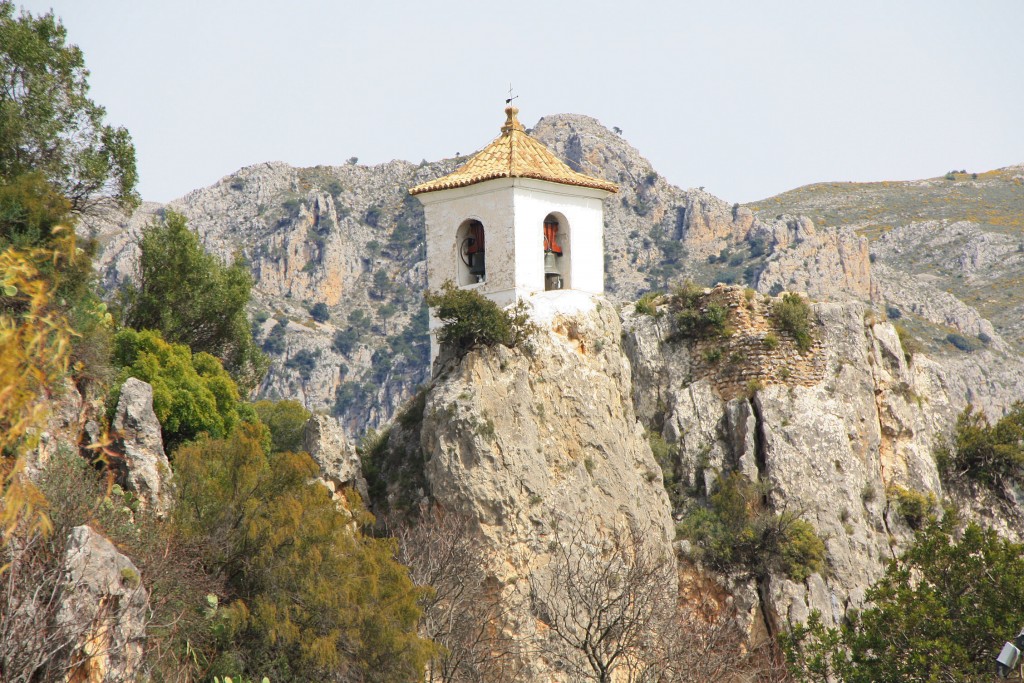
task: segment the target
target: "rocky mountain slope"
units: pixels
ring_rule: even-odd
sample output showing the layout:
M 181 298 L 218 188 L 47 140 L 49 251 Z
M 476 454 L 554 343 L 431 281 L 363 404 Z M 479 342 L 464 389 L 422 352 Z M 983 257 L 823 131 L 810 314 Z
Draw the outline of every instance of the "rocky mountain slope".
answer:
M 356 164 L 298 169 L 277 162 L 251 166 L 165 206 L 146 204 L 131 218 L 113 216 L 87 227 L 100 236 L 106 284 L 112 289 L 132 272 L 139 229 L 167 207 L 186 214 L 208 248 L 226 259 L 237 255 L 250 263 L 256 282 L 253 312 L 257 334 L 274 361 L 260 392 L 261 396 L 297 398 L 311 408 L 337 415 L 351 435 L 386 421 L 428 376 L 426 365 L 422 212 L 418 202 L 404 192 L 409 186 L 453 170 L 459 158 L 417 164 L 397 161 L 369 168 Z M 868 240 L 847 227 L 820 227 L 807 218 L 730 205 L 699 189 L 683 190 L 670 185 L 629 143 L 591 118 L 576 114 L 543 117 L 531 132 L 571 165 L 582 171 L 618 182 L 622 191 L 606 200 L 607 288 L 613 301 L 631 300 L 649 289 L 665 289 L 686 276 L 705 284 L 743 282 L 765 293 L 793 289 L 808 292 L 814 299 L 880 301 L 887 296 L 902 310 L 927 309 L 920 319 L 950 328 L 942 335 L 931 328 L 921 335 L 929 340 L 955 331 L 996 340 L 999 333 L 967 302 L 940 296 L 924 277 L 915 280 L 919 293 L 897 286 L 904 262 L 887 260 L 877 245 L 878 268 L 871 268 Z M 329 319 L 314 320 L 310 310 L 317 304 L 327 305 Z M 893 283 L 883 296 L 881 282 Z
M 542 118 L 532 132 L 574 168 L 618 182 L 622 191 L 606 200 L 607 299 L 574 301 L 574 313 L 553 314 L 544 294 L 532 303 L 539 331 L 532 349 L 481 348 L 429 371 L 426 362 L 422 212 L 406 187 L 453 170 L 459 160 L 297 169 L 278 163 L 254 165 L 164 207 L 148 205 L 135 215 L 92 225 L 103 243 L 104 278 L 111 289 L 131 275 L 137 233 L 151 216 L 169 208 L 185 213 L 211 252 L 248 261 L 255 279 L 253 329 L 274 362 L 259 394 L 294 399 L 339 417 L 347 436 L 324 417 L 315 417 L 309 434 L 326 478 L 335 487 L 361 485 L 360 466 L 368 466 L 366 495 L 376 512 L 440 510 L 467 520 L 487 595 L 500 606 L 502 630 L 512 644 L 515 679 L 570 678 L 575 653 L 551 641 L 558 613 L 570 603 L 555 591 L 560 547 L 582 547 L 599 557 L 611 537 L 640 528 L 656 553 L 689 555 L 672 528 L 724 473 L 736 471 L 766 485 L 765 506 L 798 512 L 825 541 L 827 567 L 798 582 L 779 574 L 747 580 L 713 576 L 751 632 L 770 634 L 818 609 L 829 624 L 863 603 L 865 590 L 912 537 L 913 522 L 900 503 L 906 495 L 956 500 L 972 515 L 1015 539 L 1024 517 L 1016 504 L 943 487 L 932 455 L 965 405 L 974 404 L 995 418 L 1024 394 L 1024 365 L 1018 352 L 1021 302 L 1010 284 L 1024 261 L 1019 250 L 1021 183 L 1012 170 L 888 187 L 812 186 L 746 207 L 669 185 L 626 141 L 586 116 L 562 115 Z M 685 278 L 719 286 L 700 295 L 728 310 L 728 335 L 685 338 L 664 296 L 633 306 L 640 293 L 667 289 Z M 786 289 L 810 298 L 813 344 L 801 352 L 772 314 Z M 387 423 L 358 460 L 351 437 Z M 663 438 L 671 460 L 658 467 L 647 435 Z M 949 204 L 990 201 L 985 219 Z

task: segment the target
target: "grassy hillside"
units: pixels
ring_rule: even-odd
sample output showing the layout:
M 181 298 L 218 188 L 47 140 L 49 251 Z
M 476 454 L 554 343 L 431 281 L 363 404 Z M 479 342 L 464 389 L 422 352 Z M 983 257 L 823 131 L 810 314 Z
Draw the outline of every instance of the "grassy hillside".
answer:
M 748 204 L 749 208 L 762 218 L 770 218 L 782 213 L 807 215 L 818 225 L 848 225 L 872 239 L 900 225 L 916 222 L 935 220 L 975 222 L 985 230 L 1018 234 L 1024 231 L 1024 164 L 982 173 L 952 173 L 928 180 L 863 183 L 844 182 L 812 184 Z

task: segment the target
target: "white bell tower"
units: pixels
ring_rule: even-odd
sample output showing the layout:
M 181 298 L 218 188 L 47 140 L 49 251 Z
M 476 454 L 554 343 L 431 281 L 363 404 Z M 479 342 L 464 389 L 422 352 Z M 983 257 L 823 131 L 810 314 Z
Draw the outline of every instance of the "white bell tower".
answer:
M 572 290 L 600 296 L 604 291 L 603 199 L 618 189 L 614 183 L 577 173 L 558 159 L 545 146 L 528 135 L 517 117 L 518 109 L 510 106 L 500 136 L 451 174 L 409 189 L 423 203 L 426 221 L 426 249 L 428 289 L 435 292 L 448 280 L 463 288 L 475 289 L 501 306 L 548 291 L 556 309 L 559 290 Z M 439 322 L 432 314 L 430 321 L 432 360 L 438 351 L 435 332 Z

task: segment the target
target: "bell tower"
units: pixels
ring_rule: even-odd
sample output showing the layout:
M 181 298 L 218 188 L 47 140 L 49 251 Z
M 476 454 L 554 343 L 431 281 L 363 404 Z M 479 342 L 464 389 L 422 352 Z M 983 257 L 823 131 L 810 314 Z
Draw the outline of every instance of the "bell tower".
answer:
M 541 143 L 528 135 L 517 117 L 518 109 L 509 105 L 500 136 L 451 174 L 416 186 L 408 191 L 423 203 L 426 221 L 427 288 L 435 292 L 448 280 L 462 288 L 473 289 L 504 307 L 518 300 L 544 295 L 557 310 L 560 291 L 573 290 L 600 296 L 604 291 L 603 199 L 618 190 L 616 184 L 573 171 Z M 435 332 L 439 322 L 432 314 L 430 321 L 432 360 L 438 351 Z

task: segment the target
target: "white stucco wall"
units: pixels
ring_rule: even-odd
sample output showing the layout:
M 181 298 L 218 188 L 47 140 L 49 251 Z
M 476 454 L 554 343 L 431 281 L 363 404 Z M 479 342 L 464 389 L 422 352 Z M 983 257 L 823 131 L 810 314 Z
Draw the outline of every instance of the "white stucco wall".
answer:
M 465 187 L 416 195 L 424 206 L 426 225 L 427 288 L 436 292 L 448 279 L 459 285 L 458 266 L 460 258 L 456 236 L 459 226 L 473 218 L 484 225 L 486 276 L 485 282 L 468 285 L 502 306 L 544 290 L 543 220 L 549 214 L 554 213 L 565 219 L 568 234 L 559 237 L 569 263 L 566 287 L 591 294 L 602 294 L 604 290 L 603 201 L 606 191 L 523 178 L 501 178 Z M 435 331 L 441 323 L 430 313 L 431 357 L 436 357 L 438 350 Z

